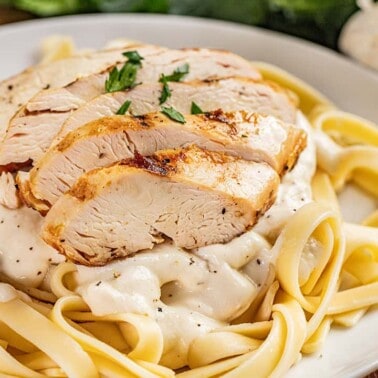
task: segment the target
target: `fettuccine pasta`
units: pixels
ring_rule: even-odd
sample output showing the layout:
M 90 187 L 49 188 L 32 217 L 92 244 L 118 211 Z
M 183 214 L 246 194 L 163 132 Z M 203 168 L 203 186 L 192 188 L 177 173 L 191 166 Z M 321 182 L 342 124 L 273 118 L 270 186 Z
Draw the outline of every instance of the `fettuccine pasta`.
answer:
M 337 195 L 348 183 L 353 182 L 378 199 L 378 129 L 370 122 L 339 110 L 322 95 L 304 83 L 276 67 L 261 63 L 255 63 L 266 79 L 273 80 L 289 88 L 298 95 L 302 112 L 311 122 L 317 150 L 317 169 L 311 184 L 313 200 L 299 208 L 289 219 L 276 239 L 267 241 L 253 235 L 249 260 L 257 251 L 270 251 L 269 272 L 260 293 L 250 307 L 241 309 L 241 313 L 229 320 L 226 316 L 212 325 L 210 330 L 199 335 L 191 341 L 184 360 L 188 363 L 181 367 L 174 348 L 167 348 L 160 322 L 148 314 L 125 312 L 97 314 L 82 294 L 83 283 L 80 279 L 80 269 L 73 263 L 62 262 L 51 272 L 48 285 L 24 294 L 21 287 L 14 288 L 10 283 L 0 283 L 0 376 L 13 377 L 68 377 L 72 378 L 117 377 L 171 377 L 192 378 L 221 376 L 231 378 L 254 377 L 282 377 L 303 355 L 320 351 L 333 323 L 345 327 L 353 326 L 368 311 L 378 304 L 378 216 L 377 210 L 359 224 L 346 222 L 341 215 Z M 316 264 L 303 275 L 304 253 L 314 244 L 317 249 Z M 162 297 L 165 292 L 164 284 L 153 286 Z M 244 263 L 230 265 L 233 270 L 247 269 Z M 228 253 L 239 253 L 236 247 Z M 100 279 L 93 287 L 101 285 Z M 59 55 L 55 50 L 53 59 Z

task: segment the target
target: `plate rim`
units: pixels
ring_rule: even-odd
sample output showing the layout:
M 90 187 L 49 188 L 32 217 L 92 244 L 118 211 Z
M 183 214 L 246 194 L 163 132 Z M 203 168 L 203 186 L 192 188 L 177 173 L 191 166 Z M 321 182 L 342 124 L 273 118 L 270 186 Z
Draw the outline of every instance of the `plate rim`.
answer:
M 356 69 L 364 75 L 368 75 L 374 81 L 378 81 L 378 72 L 337 51 L 308 40 L 295 36 L 253 25 L 244 24 L 231 21 L 208 18 L 173 14 L 129 13 L 87 13 L 72 15 L 66 15 L 26 20 L 3 25 L 0 25 L 0 37 L 7 33 L 16 32 L 23 29 L 53 25 L 60 23 L 66 23 L 75 22 L 78 20 L 89 23 L 99 19 L 133 18 L 133 21 L 144 22 L 149 19 L 181 21 L 187 23 L 196 23 L 200 25 L 210 24 L 224 28 L 230 28 L 248 31 L 252 31 L 258 34 L 286 40 L 303 48 L 309 48 L 323 54 L 330 56 L 343 64 L 347 64 Z

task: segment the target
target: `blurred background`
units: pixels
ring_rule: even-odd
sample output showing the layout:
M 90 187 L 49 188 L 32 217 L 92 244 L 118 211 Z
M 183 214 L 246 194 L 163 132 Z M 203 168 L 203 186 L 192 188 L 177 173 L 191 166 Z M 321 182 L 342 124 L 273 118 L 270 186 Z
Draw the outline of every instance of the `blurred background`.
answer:
M 36 17 L 44 17 L 82 13 L 105 12 L 140 12 L 165 13 L 196 16 L 227 20 L 266 28 L 283 32 L 310 40 L 335 49 L 340 31 L 346 20 L 359 9 L 355 0 L 0 0 L 0 23 L 4 23 Z
M 226 20 L 260 27 L 281 32 L 303 38 L 343 53 L 350 56 L 367 67 L 378 70 L 378 0 L 0 0 L 0 24 L 41 17 L 47 17 L 86 13 L 97 13 L 101 12 L 112 13 L 130 12 L 186 15 Z

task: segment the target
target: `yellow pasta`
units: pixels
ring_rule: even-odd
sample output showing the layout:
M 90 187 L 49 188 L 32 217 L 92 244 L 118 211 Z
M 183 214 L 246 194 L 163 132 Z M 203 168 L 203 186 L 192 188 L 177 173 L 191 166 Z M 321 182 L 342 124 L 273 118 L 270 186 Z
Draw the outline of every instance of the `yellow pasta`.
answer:
M 321 94 L 300 80 L 278 68 L 264 63 L 254 62 L 265 78 L 279 83 L 297 94 L 301 109 L 311 122 L 314 132 L 321 133 L 336 150 L 318 152 L 318 167 L 312 182 L 313 201 L 297 210 L 274 242 L 271 252 L 275 257 L 269 270 L 266 286 L 254 303 L 230 324 L 224 324 L 213 330 L 195 338 L 191 343 L 186 358 L 189 366 L 177 371 L 166 366 L 170 359 L 165 357 L 164 337 L 158 321 L 147 314 L 121 313 L 101 316 L 94 314 L 77 291 L 76 266 L 71 263 L 62 263 L 53 270 L 49 291 L 28 291 L 29 297 L 15 294 L 0 302 L 0 376 L 13 377 L 133 377 L 153 378 L 158 377 L 203 378 L 224 376 L 228 378 L 257 377 L 281 377 L 305 354 L 313 353 L 320 350 L 334 323 L 348 328 L 357 323 L 367 311 L 378 304 L 378 212 L 374 212 L 361 224 L 346 223 L 342 218 L 336 194 L 351 180 L 378 199 L 378 129 L 368 121 L 338 110 Z M 300 268 L 306 248 L 314 240 L 321 246 L 316 265 L 306 278 L 301 277 Z M 58 59 L 71 53 L 69 42 L 61 41 L 57 50 L 52 50 L 45 56 L 45 60 Z

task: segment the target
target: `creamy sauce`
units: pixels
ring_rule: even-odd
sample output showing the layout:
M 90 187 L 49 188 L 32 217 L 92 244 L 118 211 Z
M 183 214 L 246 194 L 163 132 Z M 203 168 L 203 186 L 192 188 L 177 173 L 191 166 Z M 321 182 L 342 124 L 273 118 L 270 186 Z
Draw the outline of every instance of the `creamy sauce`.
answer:
M 10 209 L 17 209 L 20 205 L 20 201 L 18 197 L 14 178 L 11 173 L 4 172 L 0 174 L 0 204 Z
M 233 247 L 225 245 L 207 247 L 194 253 L 188 253 L 167 243 L 154 248 L 154 252 L 143 252 L 129 258 L 114 262 L 104 267 L 93 268 L 78 266 L 77 283 L 79 292 L 95 314 L 100 315 L 121 312 L 130 312 L 149 315 L 159 323 L 163 332 L 165 343 L 165 359 L 170 351 L 174 351 L 176 367 L 185 365 L 187 352 L 190 342 L 199 335 L 221 326 L 235 318 L 246 310 L 258 293 L 258 285 L 248 275 L 233 268 L 224 260 L 231 259 L 223 252 L 227 250 L 236 254 L 237 268 L 241 268 L 250 262 L 261 249 L 270 247 L 260 236 L 249 233 L 231 242 Z M 247 246 L 240 249 L 234 248 L 247 242 Z
M 25 207 L 15 210 L 10 210 L 0 205 L 0 272 L 21 284 L 30 287 L 38 287 L 42 282 L 50 265 L 64 261 L 63 256 L 59 255 L 56 251 L 45 243 L 39 236 L 40 229 L 43 219 L 36 211 Z
M 322 253 L 323 249 L 323 245 L 316 239 L 312 237 L 310 237 L 307 242 L 302 252 L 299 265 L 299 284 L 302 285 L 306 282 L 315 268 L 318 264 L 320 260 Z
M 304 129 L 307 134 L 307 145 L 301 154 L 294 168 L 284 176 L 280 185 L 275 203 L 272 206 L 264 215 L 253 229 L 256 232 L 270 239 L 275 239 L 287 222 L 290 216 L 294 214 L 297 210 L 307 203 L 312 201 L 311 181 L 316 169 L 316 148 L 314 140 L 313 131 L 305 116 L 301 112 L 297 112 L 297 127 Z

